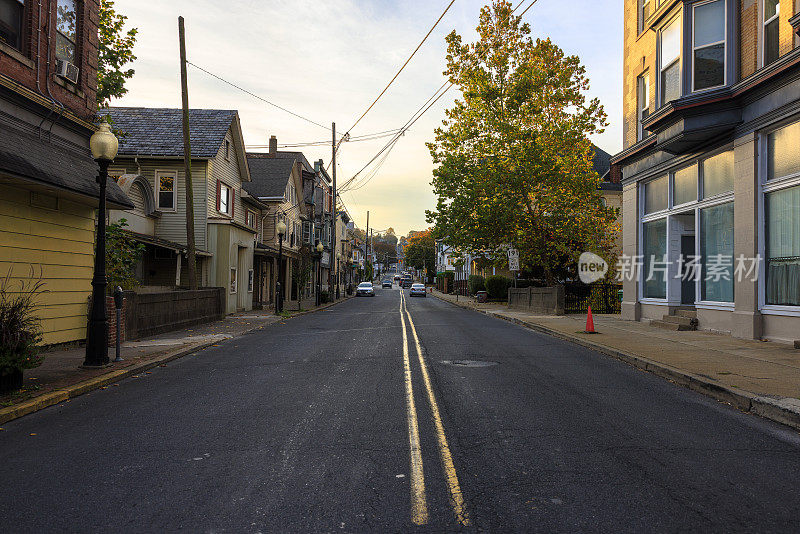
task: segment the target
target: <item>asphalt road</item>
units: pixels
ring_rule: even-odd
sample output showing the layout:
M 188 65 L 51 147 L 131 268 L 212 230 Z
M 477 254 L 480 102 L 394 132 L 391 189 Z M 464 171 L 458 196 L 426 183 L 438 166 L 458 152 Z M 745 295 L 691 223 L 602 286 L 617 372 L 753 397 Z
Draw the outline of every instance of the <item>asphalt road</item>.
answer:
M 800 532 L 800 440 L 795 432 L 736 410 L 599 354 L 435 299 L 401 297 L 401 290 L 376 290 L 377 297 L 352 299 L 330 309 L 279 323 L 173 362 L 165 367 L 6 424 L 0 434 L 0 532 L 359 532 L 456 531 L 531 532 Z

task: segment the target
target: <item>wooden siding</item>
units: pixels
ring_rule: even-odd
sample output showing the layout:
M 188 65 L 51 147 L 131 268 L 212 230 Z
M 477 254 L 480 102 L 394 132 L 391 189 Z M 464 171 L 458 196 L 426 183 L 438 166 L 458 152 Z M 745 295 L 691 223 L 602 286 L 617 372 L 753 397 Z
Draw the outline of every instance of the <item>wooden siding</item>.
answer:
M 225 141 L 221 146 L 211 165 L 211 178 L 207 184 L 207 193 L 209 200 L 207 207 L 209 218 L 219 218 L 227 216 L 217 211 L 216 200 L 216 184 L 218 179 L 233 189 L 233 221 L 246 226 L 244 207 L 241 197 L 242 181 L 236 151 L 236 147 L 230 128 L 225 139 L 230 145 L 229 159 L 225 159 Z
M 162 160 L 146 159 L 138 158 L 138 167 L 134 161 L 118 158 L 114 167 L 120 167 L 124 165 L 127 173 L 139 174 L 145 178 L 152 189 L 155 197 L 155 172 L 160 171 L 177 172 L 177 211 L 161 211 L 161 217 L 154 221 L 154 233 L 157 237 L 186 245 L 185 176 L 183 160 L 176 160 L 168 159 Z M 196 247 L 203 250 L 207 250 L 206 224 L 207 204 L 207 188 L 206 184 L 207 168 L 207 162 L 202 160 L 192 161 L 192 174 L 194 194 L 195 239 Z
M 76 203 L 63 198 L 58 199 L 58 209 L 49 209 L 32 206 L 30 190 L 0 184 L 0 274 L 4 277 L 11 271 L 11 287 L 18 288 L 21 280 L 30 278 L 32 266 L 36 277 L 41 276 L 46 292 L 38 299 L 42 307 L 38 315 L 42 320 L 45 344 L 61 343 L 85 339 L 87 319 L 87 305 L 91 290 L 94 257 L 95 209 L 89 205 Z

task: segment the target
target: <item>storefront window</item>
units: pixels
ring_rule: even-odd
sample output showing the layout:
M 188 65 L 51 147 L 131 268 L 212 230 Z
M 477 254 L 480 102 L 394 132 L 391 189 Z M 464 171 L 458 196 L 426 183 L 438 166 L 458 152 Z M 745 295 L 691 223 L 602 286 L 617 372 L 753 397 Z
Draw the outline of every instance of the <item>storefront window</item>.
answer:
M 800 306 L 800 185 L 766 194 L 765 199 L 766 234 L 766 304 Z
M 728 151 L 716 155 L 702 162 L 703 174 L 703 198 L 707 198 L 733 190 L 734 183 L 734 155 L 733 151 Z
M 678 205 L 697 200 L 697 165 L 692 166 L 679 170 L 674 173 L 673 198 L 673 204 Z
M 663 210 L 667 208 L 668 196 L 668 177 L 664 176 L 653 180 L 644 184 L 644 200 L 645 214 L 647 214 Z
M 700 210 L 700 252 L 702 261 L 701 280 L 701 300 L 717 302 L 733 302 L 733 295 L 734 215 L 734 204 L 731 202 L 707 208 Z
M 666 298 L 666 273 L 657 265 L 663 263 L 666 255 L 666 218 L 643 224 L 643 248 L 644 260 L 642 276 L 644 280 L 644 298 Z

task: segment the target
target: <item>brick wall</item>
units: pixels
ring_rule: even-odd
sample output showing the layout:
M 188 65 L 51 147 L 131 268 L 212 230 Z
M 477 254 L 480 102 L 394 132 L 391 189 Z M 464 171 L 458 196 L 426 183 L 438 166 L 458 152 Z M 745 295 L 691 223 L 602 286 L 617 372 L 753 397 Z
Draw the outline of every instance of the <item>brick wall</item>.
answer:
M 0 74 L 7 76 L 22 86 L 47 98 L 50 95 L 80 119 L 89 122 L 93 122 L 97 107 L 96 102 L 98 55 L 98 46 L 99 0 L 83 0 L 76 2 L 78 20 L 76 61 L 80 71 L 79 81 L 76 86 L 55 75 L 56 0 L 41 0 L 41 11 L 36 1 L 26 0 L 23 33 L 23 45 L 21 51 L 12 50 L 7 44 L 0 47 Z M 37 66 L 37 47 L 40 63 Z M 48 64 L 48 50 L 51 56 Z
M 758 23 L 758 4 L 757 0 L 740 0 L 740 60 L 739 64 L 741 77 L 744 78 L 754 73 L 758 67 L 758 45 L 757 38 L 759 30 Z
M 116 342 L 116 333 L 117 317 L 115 303 L 113 297 L 106 297 L 106 307 L 109 320 L 109 333 L 108 346 L 115 346 Z M 123 299 L 123 307 L 120 316 L 120 342 L 124 342 L 126 339 L 126 322 L 125 320 L 127 299 Z

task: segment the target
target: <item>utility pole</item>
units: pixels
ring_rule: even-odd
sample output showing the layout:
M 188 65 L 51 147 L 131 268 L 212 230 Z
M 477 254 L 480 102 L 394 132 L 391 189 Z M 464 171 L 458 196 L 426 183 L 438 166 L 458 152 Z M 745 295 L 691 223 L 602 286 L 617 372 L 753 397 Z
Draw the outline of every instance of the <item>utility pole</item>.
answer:
M 365 259 L 368 263 L 370 261 L 369 258 L 369 211 L 367 211 L 367 219 L 365 237 L 364 250 L 365 248 Z
M 188 278 L 190 290 L 197 290 L 196 264 L 194 225 L 193 183 L 191 173 L 191 155 L 187 74 L 184 19 L 181 15 L 178 19 L 179 33 L 182 103 L 185 182 L 186 216 Z
M 332 228 L 331 232 L 332 240 L 332 246 L 330 262 L 331 262 L 331 271 L 333 271 L 334 264 L 336 266 L 333 278 L 335 285 L 336 283 L 335 298 L 339 299 L 339 262 L 335 261 L 338 247 L 338 237 L 336 232 L 337 222 L 337 189 L 336 166 L 336 129 L 335 122 L 332 122 L 332 171 L 333 193 L 333 205 L 332 209 L 333 213 Z M 331 291 L 332 295 L 333 298 L 335 292 Z

